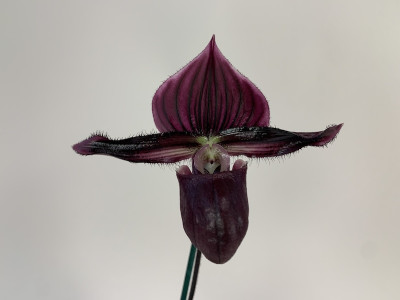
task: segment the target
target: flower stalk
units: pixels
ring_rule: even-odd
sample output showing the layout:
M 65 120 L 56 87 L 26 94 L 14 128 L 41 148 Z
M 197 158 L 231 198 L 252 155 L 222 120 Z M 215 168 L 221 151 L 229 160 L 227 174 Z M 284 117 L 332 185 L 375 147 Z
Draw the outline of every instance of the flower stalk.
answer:
M 181 300 L 191 300 L 193 299 L 196 287 L 201 257 L 201 252 L 197 249 L 195 248 L 193 244 L 191 244 L 191 246 L 187 265 L 185 275 L 183 287 L 182 286 Z M 190 292 L 189 289 L 189 283 L 190 285 Z M 189 290 L 189 295 L 188 293 Z

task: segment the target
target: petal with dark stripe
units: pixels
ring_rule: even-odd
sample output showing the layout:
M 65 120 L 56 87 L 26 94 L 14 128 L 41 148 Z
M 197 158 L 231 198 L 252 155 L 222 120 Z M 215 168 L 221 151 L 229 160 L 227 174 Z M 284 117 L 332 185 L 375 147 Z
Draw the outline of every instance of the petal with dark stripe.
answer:
M 102 135 L 94 135 L 83 141 L 73 146 L 73 150 L 82 155 L 90 155 L 99 154 L 111 156 L 132 162 L 139 163 L 172 163 L 191 158 L 195 152 L 200 146 L 197 142 L 197 137 L 189 133 L 170 132 L 170 133 L 153 134 L 144 136 L 138 136 L 120 140 L 112 140 Z
M 234 68 L 218 49 L 213 36 L 207 47 L 191 62 L 163 83 L 154 95 L 152 106 L 154 120 L 159 132 L 180 131 L 196 132 L 206 134 L 215 133 L 229 128 L 240 127 L 269 126 L 269 108 L 266 98 L 254 84 Z
M 330 126 L 326 130 L 317 132 L 292 132 L 270 127 L 236 128 L 226 130 L 220 133 L 219 142 L 226 150 L 229 155 L 236 156 L 243 155 L 251 158 L 260 157 L 271 157 L 280 156 L 294 152 L 306 146 L 323 146 L 332 141 L 339 132 L 343 124 Z

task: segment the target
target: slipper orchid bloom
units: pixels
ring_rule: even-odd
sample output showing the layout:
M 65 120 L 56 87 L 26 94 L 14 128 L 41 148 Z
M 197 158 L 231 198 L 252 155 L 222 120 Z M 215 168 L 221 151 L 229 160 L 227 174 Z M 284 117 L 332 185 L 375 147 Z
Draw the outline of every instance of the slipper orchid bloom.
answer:
M 270 114 L 267 100 L 257 87 L 233 67 L 218 49 L 213 36 L 206 48 L 191 62 L 164 82 L 155 93 L 152 104 L 152 110 L 155 124 L 160 133 L 137 136 L 120 140 L 113 140 L 103 135 L 96 134 L 73 146 L 74 151 L 82 155 L 103 154 L 136 163 L 157 163 L 170 164 L 191 159 L 191 169 L 186 165 L 180 166 L 176 172 L 180 189 L 180 207 L 184 230 L 194 246 L 204 254 L 206 258 L 215 263 L 225 263 L 235 254 L 247 231 L 249 211 L 246 184 L 247 163 L 240 159 L 230 162 L 234 157 L 243 156 L 250 158 L 274 157 L 289 154 L 307 146 L 324 146 L 335 138 L 343 124 L 331 126 L 320 132 L 291 132 L 276 128 L 269 127 Z

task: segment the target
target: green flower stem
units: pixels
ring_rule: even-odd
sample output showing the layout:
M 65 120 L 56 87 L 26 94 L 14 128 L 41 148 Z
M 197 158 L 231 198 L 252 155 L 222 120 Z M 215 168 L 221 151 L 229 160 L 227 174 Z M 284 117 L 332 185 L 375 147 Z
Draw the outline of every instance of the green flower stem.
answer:
M 185 276 L 184 282 L 181 295 L 181 300 L 192 300 L 193 298 L 196 286 L 199 268 L 200 264 L 201 252 L 192 245 L 191 246 Z M 190 282 L 191 282 L 191 287 L 189 295 L 189 297 L 187 296 Z M 193 264 L 194 266 L 194 271 L 193 268 Z
M 196 253 L 196 255 L 194 268 L 192 277 L 192 281 L 189 295 L 188 300 L 192 300 L 193 299 L 196 287 L 198 275 L 200 265 L 201 253 L 197 248 Z

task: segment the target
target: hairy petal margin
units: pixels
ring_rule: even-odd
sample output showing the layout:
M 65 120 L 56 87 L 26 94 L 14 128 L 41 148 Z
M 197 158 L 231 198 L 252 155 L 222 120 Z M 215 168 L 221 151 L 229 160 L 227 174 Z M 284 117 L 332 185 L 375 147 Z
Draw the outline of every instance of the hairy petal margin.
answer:
M 76 152 L 82 155 L 91 155 L 98 154 L 111 156 L 128 161 L 138 163 L 175 163 L 179 161 L 191 158 L 195 152 L 200 146 L 197 142 L 197 137 L 189 133 L 179 132 L 164 133 L 139 136 L 118 140 L 113 140 L 101 135 L 93 135 L 79 143 L 75 144 L 73 148 Z
M 220 132 L 219 142 L 227 151 L 229 155 L 236 156 L 243 155 L 252 158 L 272 157 L 285 155 L 299 150 L 304 147 L 309 146 L 323 146 L 332 141 L 342 128 L 343 124 L 330 126 L 323 131 L 315 132 L 291 132 L 276 128 L 268 127 L 236 128 L 230 129 Z

